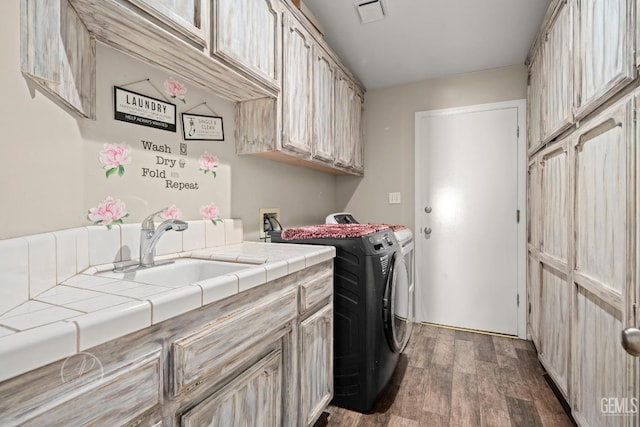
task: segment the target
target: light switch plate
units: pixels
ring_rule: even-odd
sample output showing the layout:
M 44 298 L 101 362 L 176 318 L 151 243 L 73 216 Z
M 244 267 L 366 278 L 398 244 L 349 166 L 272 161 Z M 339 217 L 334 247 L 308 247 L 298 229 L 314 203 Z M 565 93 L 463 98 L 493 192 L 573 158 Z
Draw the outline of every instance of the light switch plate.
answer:
M 389 195 L 389 204 L 400 204 L 401 202 L 401 193 L 399 192 L 390 192 Z

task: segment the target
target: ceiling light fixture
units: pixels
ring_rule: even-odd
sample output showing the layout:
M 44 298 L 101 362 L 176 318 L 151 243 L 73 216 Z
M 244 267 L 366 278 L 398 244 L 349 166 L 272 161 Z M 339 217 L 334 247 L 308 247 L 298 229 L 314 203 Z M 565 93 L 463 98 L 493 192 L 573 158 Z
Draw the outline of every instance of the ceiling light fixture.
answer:
M 381 0 L 367 0 L 363 1 L 361 0 L 354 3 L 363 24 L 372 22 L 384 19 L 385 15 Z

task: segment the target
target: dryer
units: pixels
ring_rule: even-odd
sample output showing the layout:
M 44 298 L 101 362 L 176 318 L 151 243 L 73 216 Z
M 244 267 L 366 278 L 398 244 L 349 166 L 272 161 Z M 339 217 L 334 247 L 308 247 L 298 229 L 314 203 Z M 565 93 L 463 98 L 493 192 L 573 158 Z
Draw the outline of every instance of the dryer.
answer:
M 407 270 L 400 246 L 391 230 L 385 226 L 366 224 L 332 224 L 285 230 L 271 235 L 272 242 L 329 245 L 336 247 L 336 256 L 334 260 L 334 393 L 333 404 L 360 412 L 369 412 L 394 373 L 400 353 L 406 344 L 407 336 L 406 321 L 398 322 L 394 312 L 393 298 L 397 295 L 397 283 L 407 280 Z
M 391 297 L 394 307 L 394 322 L 399 331 L 398 335 L 402 335 L 404 339 L 401 350 L 407 345 L 412 331 L 413 323 L 415 320 L 415 283 L 414 260 L 414 243 L 413 232 L 405 226 L 398 225 L 382 224 L 389 227 L 393 230 L 394 235 L 400 246 L 402 254 L 404 258 L 406 269 L 406 277 L 403 275 L 399 277 L 395 289 L 395 294 Z M 347 212 L 330 213 L 325 219 L 325 224 L 359 224 L 352 214 Z

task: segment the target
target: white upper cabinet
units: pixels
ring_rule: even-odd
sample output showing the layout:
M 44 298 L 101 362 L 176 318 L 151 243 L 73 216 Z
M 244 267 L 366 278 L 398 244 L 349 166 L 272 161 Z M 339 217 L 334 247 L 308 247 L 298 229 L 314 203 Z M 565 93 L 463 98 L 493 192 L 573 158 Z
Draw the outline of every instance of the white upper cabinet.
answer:
M 543 142 L 549 141 L 572 124 L 573 82 L 572 64 L 573 54 L 573 24 L 572 7 L 570 3 L 563 2 L 557 11 L 549 29 L 546 34 L 542 49 L 544 73 L 546 80 L 544 88 L 542 116 L 543 132 L 542 138 Z
M 95 40 L 91 35 L 67 0 L 22 0 L 21 24 L 22 28 L 21 35 L 21 71 L 74 114 L 91 119 L 95 118 L 95 75 L 96 71 L 95 50 Z
M 315 45 L 313 57 L 313 148 L 313 158 L 330 164 L 333 164 L 334 152 L 333 124 L 334 112 L 334 91 L 335 69 L 334 63 L 319 45 Z
M 351 140 L 353 161 L 352 164 L 352 170 L 358 174 L 363 174 L 364 170 L 364 157 L 363 134 L 363 98 L 359 93 L 355 92 L 352 99 L 351 110 Z
M 575 72 L 576 76 L 576 117 L 581 118 L 598 106 L 636 77 L 635 60 L 634 56 L 636 36 L 634 32 L 635 25 L 632 13 L 634 9 L 633 0 L 577 0 L 576 38 L 577 37 Z
M 126 0 L 130 3 L 140 8 L 175 32 L 202 47 L 207 46 L 209 30 L 209 19 L 210 13 L 208 0 Z
M 282 12 L 282 43 L 281 90 L 277 99 L 261 99 L 242 102 L 236 105 L 236 153 L 241 154 L 253 154 L 338 175 L 362 175 L 364 171 L 363 150 L 363 90 L 322 40 L 319 34 L 309 27 L 295 9 L 290 10 L 285 3 Z
M 534 57 L 529 67 L 529 78 L 527 96 L 528 105 L 527 112 L 528 118 L 527 122 L 528 132 L 527 144 L 529 152 L 533 152 L 541 145 L 542 107 L 543 98 L 542 94 L 543 84 L 543 75 L 542 71 L 543 59 L 542 54 L 538 51 Z
M 283 45 L 282 120 L 282 147 L 293 152 L 301 154 L 311 154 L 311 105 L 312 45 L 311 36 L 289 12 L 285 11 L 283 15 Z
M 351 86 L 350 81 L 343 73 L 338 73 L 336 80 L 335 94 L 336 98 L 335 103 L 335 123 L 334 130 L 335 152 L 335 166 L 348 167 L 352 165 L 351 131 L 350 123 L 351 121 L 350 112 L 355 92 Z
M 335 95 L 336 93 L 334 138 L 335 144 L 335 166 L 346 169 L 357 175 L 362 175 L 364 168 L 363 158 L 362 123 L 362 114 L 363 100 L 362 96 L 356 89 L 355 85 L 352 80 L 342 73 L 337 73 L 336 82 Z
M 278 62 L 279 14 L 272 0 L 213 0 L 213 34 L 212 53 L 232 65 L 238 67 L 249 74 L 254 78 L 271 87 L 279 89 L 279 79 Z

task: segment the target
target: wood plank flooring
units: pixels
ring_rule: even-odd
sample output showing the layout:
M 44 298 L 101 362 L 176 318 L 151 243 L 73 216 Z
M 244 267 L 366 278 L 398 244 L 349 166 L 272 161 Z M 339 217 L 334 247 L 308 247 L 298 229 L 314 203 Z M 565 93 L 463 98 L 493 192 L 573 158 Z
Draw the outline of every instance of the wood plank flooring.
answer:
M 493 426 L 534 427 L 540 426 L 561 427 L 572 427 L 572 423 L 546 381 L 532 344 L 527 341 L 416 324 L 410 341 L 388 386 L 372 411 L 366 415 L 341 408 L 330 406 L 315 426 L 362 427 L 384 426 L 393 427 L 438 427 L 442 426 L 461 427 Z

